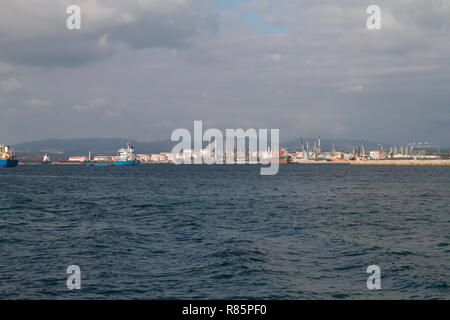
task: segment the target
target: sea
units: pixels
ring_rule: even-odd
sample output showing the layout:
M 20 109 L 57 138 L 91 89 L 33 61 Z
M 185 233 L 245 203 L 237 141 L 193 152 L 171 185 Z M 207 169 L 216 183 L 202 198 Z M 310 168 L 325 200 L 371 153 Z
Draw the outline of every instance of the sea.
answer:
M 0 169 L 0 299 L 450 299 L 450 167 L 382 166 L 354 166 L 343 164 L 282 164 L 277 175 L 261 177 L 259 165 L 195 165 L 143 164 L 135 167 L 91 167 L 76 165 L 21 166 Z M 69 289 L 68 280 L 73 274 L 69 266 L 79 267 L 80 289 Z M 378 266 L 379 289 L 368 286 L 368 282 L 374 284 L 370 266 Z

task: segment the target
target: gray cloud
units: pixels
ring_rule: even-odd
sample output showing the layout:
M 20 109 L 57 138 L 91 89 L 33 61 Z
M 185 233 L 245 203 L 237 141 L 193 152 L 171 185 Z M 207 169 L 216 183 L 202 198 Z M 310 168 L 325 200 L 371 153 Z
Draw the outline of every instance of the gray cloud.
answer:
M 21 90 L 4 90 L 0 100 L 0 113 L 4 128 L 23 128 L 12 140 L 19 141 L 55 137 L 128 137 L 144 140 L 167 139 L 173 129 L 180 127 L 192 128 L 193 120 L 203 120 L 206 126 L 222 128 L 280 128 L 283 140 L 301 135 L 401 142 L 416 140 L 431 140 L 442 145 L 450 145 L 450 59 L 450 40 L 449 36 L 450 4 L 446 1 L 377 1 L 382 10 L 382 30 L 369 32 L 366 28 L 366 4 L 356 1 L 303 1 L 299 0 L 255 1 L 227 10 L 220 10 L 209 2 L 183 1 L 80 1 L 87 6 L 81 32 L 68 31 L 65 27 L 65 2 L 55 9 L 50 1 L 41 1 L 44 5 L 31 10 L 24 10 L 26 1 L 10 1 L 0 15 L 0 84 L 16 79 Z M 38 108 L 30 105 L 34 99 L 52 102 L 51 106 Z M 17 16 L 14 21 L 7 16 Z
M 91 1 L 87 0 L 69 1 L 57 1 L 39 0 L 34 2 L 32 9 L 30 3 L 22 0 L 8 1 L 0 13 L 0 58 L 8 62 L 24 65 L 39 66 L 59 66 L 72 67 L 88 62 L 105 59 L 124 47 L 129 47 L 133 49 L 142 49 L 159 47 L 172 48 L 179 48 L 187 46 L 197 36 L 214 32 L 216 25 L 214 17 L 200 14 L 198 8 L 202 1 L 179 0 L 151 0 L 109 1 L 105 0 Z M 81 9 L 81 30 L 67 30 L 66 25 L 66 7 L 70 4 L 78 4 Z
M 23 87 L 22 86 L 21 84 L 17 79 L 13 78 L 11 78 L 4 80 L 0 81 L 0 91 L 6 93 L 18 90 Z

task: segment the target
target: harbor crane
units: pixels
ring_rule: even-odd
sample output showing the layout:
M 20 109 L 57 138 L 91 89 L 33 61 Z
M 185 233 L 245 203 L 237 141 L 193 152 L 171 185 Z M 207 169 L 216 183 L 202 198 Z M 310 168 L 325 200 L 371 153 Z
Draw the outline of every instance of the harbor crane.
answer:
M 303 142 L 303 140 L 299 135 L 298 139 L 301 146 L 302 154 L 303 159 L 307 159 L 305 151 L 305 146 Z
M 310 153 L 309 148 L 309 141 L 306 141 L 306 147 L 304 141 L 299 135 L 298 139 L 300 144 L 302 148 L 302 153 L 303 159 L 310 159 L 310 158 L 315 156 L 315 152 Z

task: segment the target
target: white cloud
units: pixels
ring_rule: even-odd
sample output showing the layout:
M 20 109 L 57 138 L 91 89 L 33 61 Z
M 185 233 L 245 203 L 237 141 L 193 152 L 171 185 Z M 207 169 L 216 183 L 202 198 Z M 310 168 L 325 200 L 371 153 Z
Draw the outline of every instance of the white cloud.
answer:
M 274 54 L 270 54 L 266 55 L 266 59 L 269 61 L 276 62 L 278 62 L 282 60 L 282 58 L 281 54 L 277 53 L 272 53 Z
M 5 92 L 10 92 L 15 91 L 21 88 L 22 88 L 22 86 L 20 82 L 16 79 L 15 78 L 11 78 L 7 80 L 0 81 L 0 91 Z
M 364 90 L 364 86 L 360 84 L 357 85 L 349 86 L 341 88 L 340 91 L 344 93 L 351 93 L 360 92 Z
M 123 13 L 121 16 L 122 21 L 126 23 L 132 23 L 136 21 L 136 18 L 131 14 L 127 13 Z
M 104 106 L 108 104 L 109 104 L 109 100 L 103 97 L 98 97 L 92 101 L 90 105 L 93 107 L 99 107 Z
M 34 98 L 36 99 L 31 99 L 27 101 L 28 105 L 32 106 L 33 107 L 48 107 L 53 105 L 54 104 L 50 101 L 41 99 L 38 99 Z
M 106 106 L 110 103 L 109 100 L 103 97 L 98 97 L 91 101 L 86 105 L 75 105 L 73 109 L 77 110 L 78 111 L 82 111 L 89 110 L 97 108 L 105 107 Z

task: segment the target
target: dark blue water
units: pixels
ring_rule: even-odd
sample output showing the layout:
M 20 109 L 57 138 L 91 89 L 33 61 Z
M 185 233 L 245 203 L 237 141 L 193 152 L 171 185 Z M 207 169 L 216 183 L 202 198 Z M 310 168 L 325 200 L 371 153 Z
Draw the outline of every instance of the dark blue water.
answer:
M 333 165 L 282 165 L 277 176 L 260 176 L 258 166 L 230 165 L 142 165 L 138 167 L 28 166 L 0 170 L 0 298 L 53 299 L 57 298 L 108 299 L 167 299 L 178 298 L 211 299 L 215 298 L 302 299 L 344 298 L 355 299 L 407 298 L 420 299 L 449 299 L 450 251 L 450 167 L 383 167 Z M 368 290 L 366 267 L 375 264 L 381 268 L 381 290 Z M 74 264 L 81 268 L 81 290 L 68 290 L 66 268 Z

